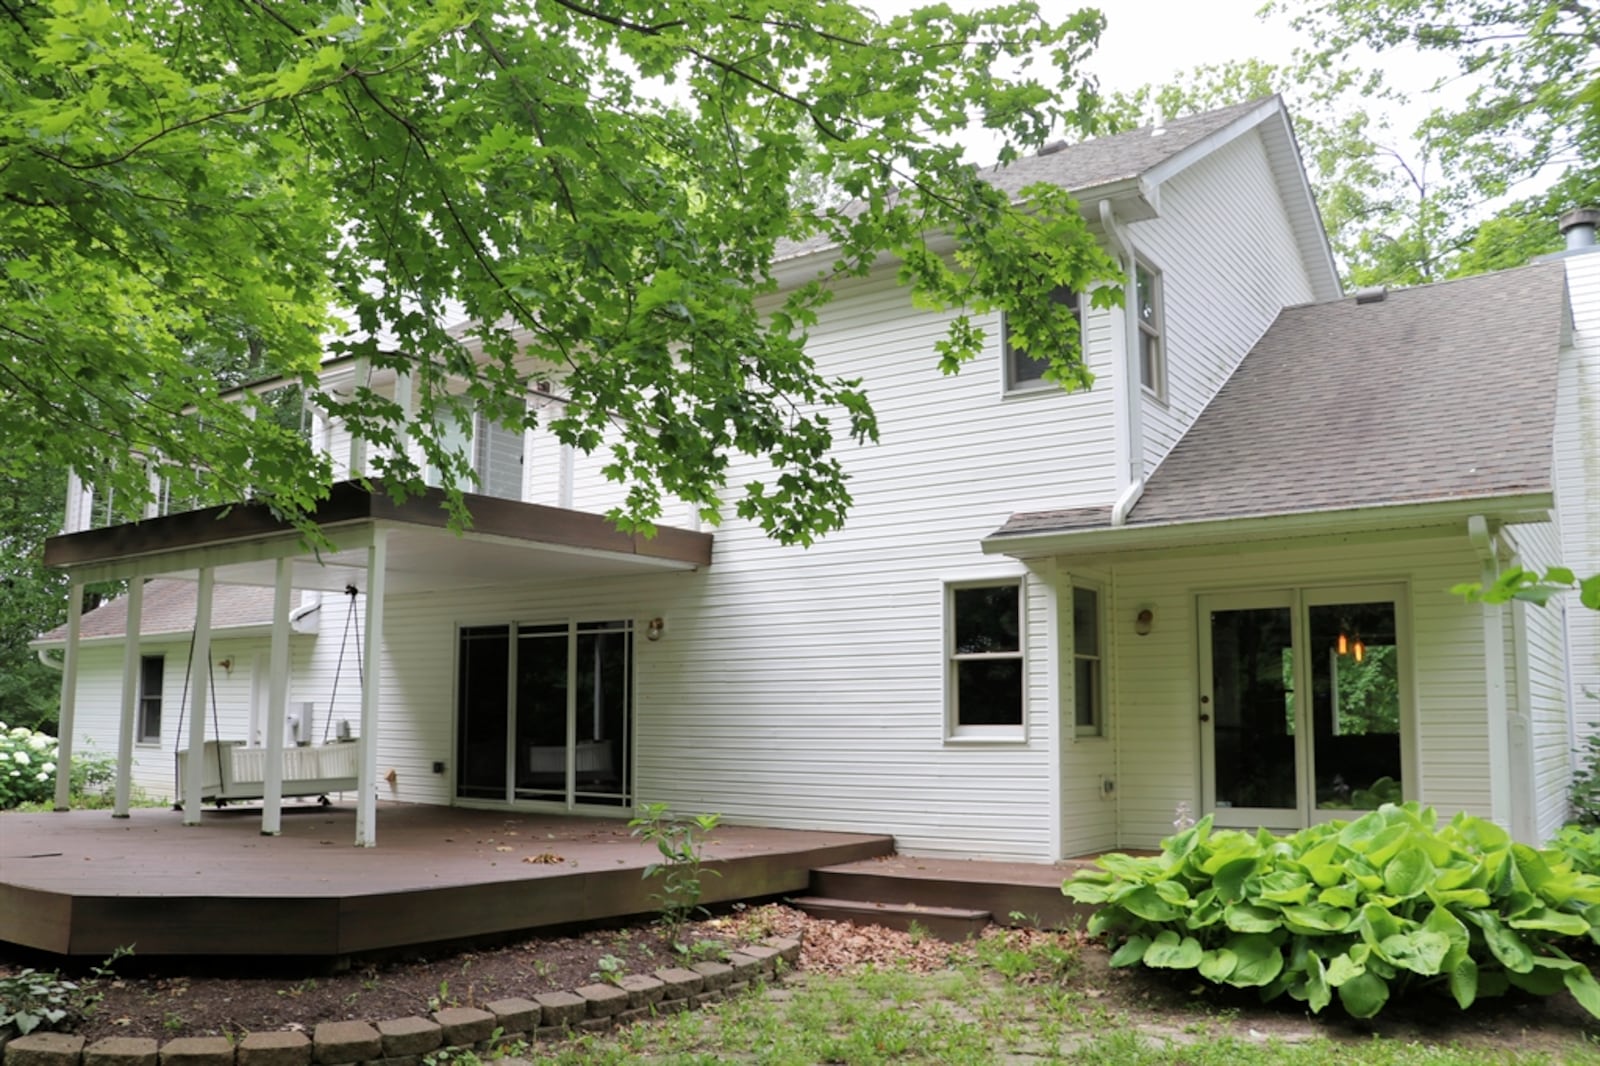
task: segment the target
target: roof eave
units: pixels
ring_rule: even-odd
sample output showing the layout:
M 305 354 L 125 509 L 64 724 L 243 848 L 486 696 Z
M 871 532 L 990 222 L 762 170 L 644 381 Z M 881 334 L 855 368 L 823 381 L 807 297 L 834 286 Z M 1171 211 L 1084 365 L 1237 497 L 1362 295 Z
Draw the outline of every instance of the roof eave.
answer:
M 1554 495 L 1551 491 L 1279 514 L 1099 527 L 1070 531 L 1043 531 L 1035 533 L 992 534 L 979 542 L 984 553 L 1023 559 L 1050 556 L 1103 554 L 1365 531 L 1418 529 L 1462 525 L 1469 516 L 1482 515 L 1504 524 L 1549 520 Z

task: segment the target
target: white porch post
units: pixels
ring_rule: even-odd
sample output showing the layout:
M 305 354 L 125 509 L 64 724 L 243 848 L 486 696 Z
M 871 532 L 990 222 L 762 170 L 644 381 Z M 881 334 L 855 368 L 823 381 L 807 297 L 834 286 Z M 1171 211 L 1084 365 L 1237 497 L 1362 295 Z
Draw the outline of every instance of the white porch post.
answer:
M 1491 820 L 1505 829 L 1512 829 L 1512 782 L 1505 646 L 1505 612 L 1500 604 L 1484 604 L 1479 607 L 1482 620 L 1486 714 L 1486 750 L 1488 755 L 1490 812 Z M 1468 519 L 1468 537 L 1479 557 L 1481 583 L 1486 590 L 1496 582 L 1499 568 L 1497 539 L 1482 515 L 1474 515 Z
M 281 830 L 284 731 L 288 697 L 289 631 L 289 607 L 292 567 L 289 557 L 281 557 L 276 562 L 268 690 L 265 729 L 266 757 L 261 834 L 272 836 L 278 835 Z
M 58 721 L 57 776 L 55 786 L 54 809 L 58 811 L 70 810 L 70 782 L 72 763 L 79 645 L 82 609 L 83 585 L 73 580 L 69 585 L 69 597 L 67 621 L 67 641 L 63 657 L 62 682 Z
M 200 825 L 202 807 L 205 712 L 210 676 L 211 619 L 214 578 L 214 570 L 203 566 L 198 572 L 197 597 L 194 638 L 189 730 L 189 747 L 183 784 L 183 825 Z
M 358 812 L 355 846 L 371 847 L 376 845 L 375 803 L 381 674 L 385 580 L 387 549 L 387 529 L 374 528 L 372 542 L 368 549 L 368 583 L 365 620 L 364 677 L 361 720 Z
M 131 796 L 131 774 L 135 725 L 141 675 L 140 640 L 142 617 L 143 580 L 137 576 L 128 581 L 125 648 L 121 698 L 121 712 L 118 742 L 113 818 L 128 818 Z

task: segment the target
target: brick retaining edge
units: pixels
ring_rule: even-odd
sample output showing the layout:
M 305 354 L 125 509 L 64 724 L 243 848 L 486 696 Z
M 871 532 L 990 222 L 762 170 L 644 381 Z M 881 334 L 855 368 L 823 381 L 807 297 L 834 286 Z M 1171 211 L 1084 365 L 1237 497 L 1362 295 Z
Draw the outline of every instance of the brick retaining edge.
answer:
M 578 1032 L 598 1031 L 715 1002 L 723 997 L 714 980 L 731 991 L 733 974 L 752 985 L 778 979 L 798 962 L 801 944 L 796 938 L 769 937 L 759 944 L 734 950 L 740 957 L 733 966 L 696 964 L 693 969 L 665 968 L 652 975 L 627 975 L 615 984 L 588 985 L 575 990 L 499 999 L 480 1008 L 450 1006 L 423 1016 L 377 1021 L 337 1021 L 317 1024 L 309 1035 L 303 1030 L 253 1032 L 235 1041 L 226 1037 L 179 1037 L 162 1043 L 152 1038 L 108 1037 L 91 1044 L 73 1033 L 37 1032 L 1 1040 L 4 1066 L 348 1066 L 421 1066 L 424 1056 L 451 1046 L 489 1052 L 491 1046 L 520 1039 L 564 1039 Z

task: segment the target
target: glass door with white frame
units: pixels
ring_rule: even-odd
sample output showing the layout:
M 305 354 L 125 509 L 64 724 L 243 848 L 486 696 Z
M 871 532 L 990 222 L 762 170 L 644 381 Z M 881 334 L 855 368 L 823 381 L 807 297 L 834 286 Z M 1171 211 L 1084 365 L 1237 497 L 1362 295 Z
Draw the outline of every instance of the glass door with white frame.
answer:
M 1403 798 L 1403 679 L 1397 590 L 1381 587 L 1297 590 L 1205 596 L 1200 599 L 1202 803 L 1220 825 L 1290 829 Z

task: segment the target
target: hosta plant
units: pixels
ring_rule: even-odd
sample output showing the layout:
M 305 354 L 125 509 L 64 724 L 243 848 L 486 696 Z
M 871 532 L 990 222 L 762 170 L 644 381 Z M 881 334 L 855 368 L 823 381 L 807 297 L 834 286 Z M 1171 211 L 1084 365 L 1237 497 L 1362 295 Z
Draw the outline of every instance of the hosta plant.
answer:
M 1433 809 L 1409 803 L 1383 806 L 1351 822 L 1333 821 L 1288 836 L 1213 829 L 1211 816 L 1164 841 L 1158 857 L 1109 854 L 1063 886 L 1068 897 L 1098 906 L 1088 931 L 1114 937 L 1113 965 L 1192 970 L 1211 982 L 1259 989 L 1264 1000 L 1287 994 L 1320 1012 L 1336 997 L 1352 1016 L 1373 1017 L 1389 999 L 1425 987 L 1449 992 L 1462 1008 L 1515 987 L 1544 995 L 1568 989 L 1587 1010 L 1600 1017 L 1600 983 L 1567 951 L 1587 937 L 1600 942 L 1600 878 L 1576 871 L 1565 854 L 1516 844 L 1495 824 L 1462 813 L 1440 829 Z

